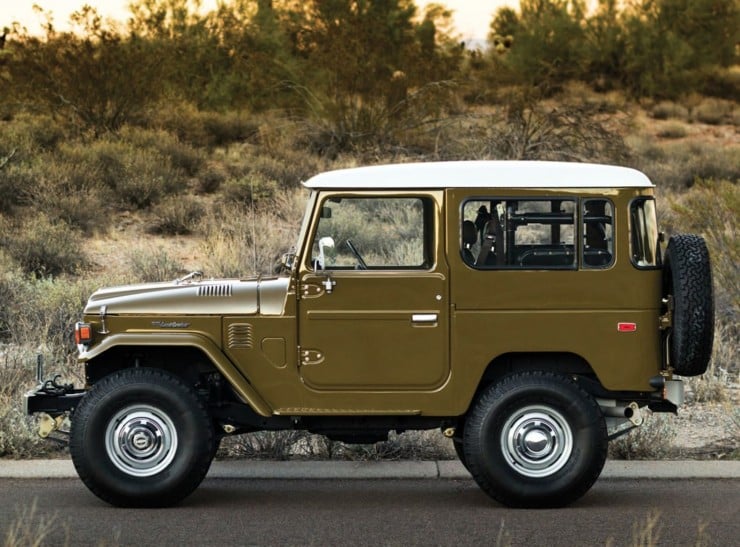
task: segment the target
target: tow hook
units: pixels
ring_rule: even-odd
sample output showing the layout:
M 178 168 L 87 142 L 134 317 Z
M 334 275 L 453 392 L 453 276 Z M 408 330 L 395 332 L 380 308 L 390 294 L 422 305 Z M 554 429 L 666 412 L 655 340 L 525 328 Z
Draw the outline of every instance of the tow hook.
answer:
M 639 426 L 643 424 L 644 419 L 643 415 L 639 406 L 636 402 L 631 402 L 625 409 L 625 417 L 635 426 Z
M 54 418 L 47 414 L 41 414 L 38 423 L 38 435 L 45 440 L 52 432 L 60 430 L 64 421 L 65 417 L 64 415 L 60 415 Z

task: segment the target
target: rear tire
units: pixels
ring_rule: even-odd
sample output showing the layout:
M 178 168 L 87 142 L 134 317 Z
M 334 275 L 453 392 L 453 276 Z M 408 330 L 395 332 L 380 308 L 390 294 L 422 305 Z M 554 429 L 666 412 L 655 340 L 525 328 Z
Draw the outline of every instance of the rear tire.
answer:
M 673 324 L 668 336 L 669 362 L 678 375 L 695 376 L 703 374 L 707 368 L 711 357 L 714 331 L 714 305 L 709 253 L 704 239 L 697 235 L 682 234 L 671 237 L 667 246 L 664 263 L 664 294 L 673 296 Z
M 607 454 L 607 432 L 603 416 L 595 400 L 567 377 L 545 372 L 525 372 L 508 376 L 484 390 L 471 412 L 465 425 L 464 448 L 468 469 L 479 486 L 494 499 L 509 507 L 557 507 L 569 504 L 586 493 L 601 473 Z
M 119 371 L 99 381 L 83 399 L 74 413 L 70 434 L 70 450 L 73 462 L 82 481 L 96 496 L 113 505 L 124 507 L 160 507 L 176 504 L 190 494 L 203 481 L 215 453 L 215 437 L 211 419 L 195 392 L 178 377 L 158 369 L 137 368 Z

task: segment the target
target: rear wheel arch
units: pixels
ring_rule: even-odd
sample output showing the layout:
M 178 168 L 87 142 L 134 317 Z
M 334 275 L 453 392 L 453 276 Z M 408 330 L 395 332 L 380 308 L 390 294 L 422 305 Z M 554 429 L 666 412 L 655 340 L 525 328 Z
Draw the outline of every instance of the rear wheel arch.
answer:
M 514 373 L 539 371 L 568 376 L 581 376 L 590 378 L 598 382 L 598 378 L 589 363 L 582 357 L 574 353 L 562 352 L 512 352 L 497 356 L 487 366 L 482 376 L 471 404 L 479 397 L 481 392 L 489 386 Z

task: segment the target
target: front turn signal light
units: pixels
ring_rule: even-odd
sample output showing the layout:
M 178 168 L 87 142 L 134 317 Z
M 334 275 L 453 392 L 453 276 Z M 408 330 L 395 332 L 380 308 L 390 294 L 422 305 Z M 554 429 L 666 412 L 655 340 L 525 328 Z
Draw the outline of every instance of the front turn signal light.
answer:
M 92 340 L 93 336 L 92 329 L 91 325 L 87 323 L 77 322 L 75 325 L 74 335 L 75 333 L 75 341 L 77 345 L 85 345 L 89 344 Z

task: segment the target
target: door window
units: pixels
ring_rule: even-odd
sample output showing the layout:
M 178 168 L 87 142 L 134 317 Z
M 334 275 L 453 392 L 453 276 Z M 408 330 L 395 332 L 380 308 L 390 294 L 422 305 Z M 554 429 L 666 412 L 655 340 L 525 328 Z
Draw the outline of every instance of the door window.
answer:
M 431 231 L 428 211 L 432 206 L 420 197 L 372 197 L 368 198 L 346 197 L 333 197 L 323 202 L 321 216 L 313 242 L 312 255 L 312 265 L 315 270 L 370 269 L 428 269 L 431 265 L 428 241 Z

